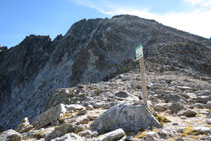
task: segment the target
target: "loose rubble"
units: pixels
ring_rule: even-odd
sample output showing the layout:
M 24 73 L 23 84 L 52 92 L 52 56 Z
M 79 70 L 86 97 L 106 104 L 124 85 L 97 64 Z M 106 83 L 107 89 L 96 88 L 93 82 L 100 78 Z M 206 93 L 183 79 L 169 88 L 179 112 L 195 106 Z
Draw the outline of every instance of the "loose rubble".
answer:
M 118 75 L 108 81 L 92 84 L 81 85 L 71 88 L 63 88 L 55 91 L 49 101 L 45 111 L 38 116 L 30 123 L 27 117 L 19 124 L 15 132 L 14 130 L 10 130 L 0 133 L 0 137 L 5 139 L 10 137 L 20 139 L 26 141 L 45 140 L 62 141 L 75 140 L 80 141 L 84 140 L 91 141 L 95 140 L 99 141 L 104 140 L 121 140 L 119 141 L 129 140 L 133 141 L 140 140 L 155 140 L 159 141 L 164 140 L 211 140 L 211 123 L 210 119 L 211 115 L 210 108 L 210 97 L 209 93 L 211 89 L 210 85 L 211 79 L 202 81 L 190 76 L 181 76 L 179 77 L 172 72 L 161 74 L 155 77 L 153 73 L 147 72 L 148 96 L 148 108 L 145 107 L 140 96 L 142 94 L 140 86 L 141 82 L 138 70 Z M 187 83 L 187 77 L 190 79 Z

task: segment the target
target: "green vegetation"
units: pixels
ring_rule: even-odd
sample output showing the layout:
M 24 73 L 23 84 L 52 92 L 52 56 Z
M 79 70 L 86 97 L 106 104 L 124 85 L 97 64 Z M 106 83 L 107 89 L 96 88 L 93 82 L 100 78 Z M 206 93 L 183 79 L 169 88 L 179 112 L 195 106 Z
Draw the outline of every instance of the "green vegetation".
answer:
M 168 122 L 172 122 L 164 116 L 162 115 L 157 114 L 155 117 L 160 123 L 163 127 L 164 123 Z

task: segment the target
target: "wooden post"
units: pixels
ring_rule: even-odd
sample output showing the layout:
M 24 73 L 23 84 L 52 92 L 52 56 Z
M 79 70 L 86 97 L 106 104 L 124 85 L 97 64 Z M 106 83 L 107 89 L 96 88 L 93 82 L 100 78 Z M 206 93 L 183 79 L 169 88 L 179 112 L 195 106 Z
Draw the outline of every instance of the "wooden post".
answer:
M 145 79 L 144 64 L 144 60 L 142 56 L 140 59 L 140 70 L 141 74 L 142 88 L 142 92 L 144 104 L 146 105 L 147 108 L 147 89 Z

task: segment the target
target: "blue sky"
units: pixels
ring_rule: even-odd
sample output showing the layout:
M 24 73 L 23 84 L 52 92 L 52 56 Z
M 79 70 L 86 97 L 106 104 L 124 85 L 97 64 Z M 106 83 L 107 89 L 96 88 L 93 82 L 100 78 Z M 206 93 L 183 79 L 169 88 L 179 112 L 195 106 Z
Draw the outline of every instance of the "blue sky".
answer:
M 211 0 L 114 0 L 46 0 L 0 0 L 0 46 L 4 45 L 9 47 L 14 46 L 18 44 L 27 36 L 31 34 L 40 35 L 49 35 L 53 40 L 59 33 L 64 35 L 73 23 L 84 18 L 88 19 L 91 18 L 99 18 L 112 17 L 113 15 L 126 14 L 137 15 L 137 16 L 149 19 L 154 19 L 163 24 L 166 25 L 208 38 L 211 37 Z

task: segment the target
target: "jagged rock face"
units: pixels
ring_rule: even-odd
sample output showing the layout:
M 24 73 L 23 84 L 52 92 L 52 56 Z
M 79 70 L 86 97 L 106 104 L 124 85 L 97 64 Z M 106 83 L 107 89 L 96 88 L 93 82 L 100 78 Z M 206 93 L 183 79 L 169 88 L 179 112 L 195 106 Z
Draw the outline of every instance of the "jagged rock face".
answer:
M 134 61 L 135 57 L 135 48 L 142 42 L 148 70 L 153 71 L 157 70 L 161 71 L 166 70 L 177 71 L 185 68 L 189 68 L 209 74 L 211 74 L 211 66 L 209 62 L 211 61 L 211 41 L 206 39 L 183 32 L 160 24 L 155 21 L 143 19 L 134 16 L 124 15 L 121 16 L 116 16 L 111 19 L 105 19 L 83 20 L 76 23 L 72 26 L 65 36 L 58 35 L 52 42 L 48 36 L 29 36 L 17 46 L 6 51 L 0 53 L 0 119 L 0 123 L 5 129 L 16 126 L 26 116 L 31 120 L 45 109 L 46 103 L 53 91 L 58 88 L 71 87 L 81 83 L 94 82 L 98 82 L 102 80 L 107 80 L 117 74 L 125 72 L 135 67 L 138 63 Z
M 0 53 L 5 51 L 9 49 L 5 46 L 0 46 Z

